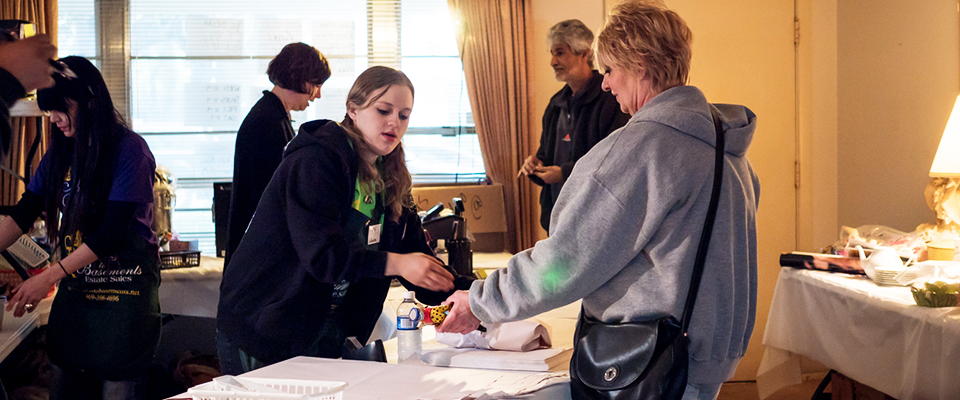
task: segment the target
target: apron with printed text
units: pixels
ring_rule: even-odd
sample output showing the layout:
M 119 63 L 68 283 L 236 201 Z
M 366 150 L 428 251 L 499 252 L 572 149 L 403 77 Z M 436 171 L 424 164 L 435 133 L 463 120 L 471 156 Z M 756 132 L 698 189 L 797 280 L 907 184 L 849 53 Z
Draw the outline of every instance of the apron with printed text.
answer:
M 49 316 L 47 339 L 51 362 L 64 369 L 84 372 L 103 380 L 125 380 L 143 374 L 151 361 L 159 342 L 161 322 L 158 294 L 160 275 L 159 259 L 156 245 L 149 242 L 139 234 L 123 235 L 123 244 L 115 255 L 101 258 L 62 279 Z M 64 258 L 84 242 L 80 231 L 72 229 L 72 233 L 62 234 L 60 253 Z

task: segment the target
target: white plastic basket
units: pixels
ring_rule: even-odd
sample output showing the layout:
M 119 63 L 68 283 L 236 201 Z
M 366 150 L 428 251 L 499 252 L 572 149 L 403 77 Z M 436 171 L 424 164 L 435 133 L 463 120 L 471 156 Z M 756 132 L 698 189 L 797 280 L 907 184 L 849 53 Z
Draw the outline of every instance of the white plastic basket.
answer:
M 288 379 L 252 378 L 238 378 L 230 376 L 216 377 L 214 381 L 190 388 L 187 392 L 193 400 L 342 400 L 342 392 L 347 386 L 346 382 L 323 381 Z
M 48 259 L 49 254 L 38 245 L 27 235 L 21 235 L 7 250 L 16 258 L 30 268 L 37 268 Z

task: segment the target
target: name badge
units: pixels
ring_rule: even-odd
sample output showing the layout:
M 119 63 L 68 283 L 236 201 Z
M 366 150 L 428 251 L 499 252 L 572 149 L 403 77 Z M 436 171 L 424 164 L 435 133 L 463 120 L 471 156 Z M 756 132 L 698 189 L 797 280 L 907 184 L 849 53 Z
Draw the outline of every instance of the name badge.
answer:
M 380 241 L 381 232 L 382 224 L 377 224 L 368 226 L 368 245 L 378 244 Z

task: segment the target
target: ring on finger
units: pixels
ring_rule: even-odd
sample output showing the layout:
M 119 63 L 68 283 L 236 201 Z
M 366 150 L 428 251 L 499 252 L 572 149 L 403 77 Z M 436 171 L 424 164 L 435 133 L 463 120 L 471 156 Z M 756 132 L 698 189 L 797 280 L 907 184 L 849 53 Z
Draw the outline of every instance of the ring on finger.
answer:
M 34 305 L 32 304 L 25 304 L 25 306 L 24 306 L 26 310 L 30 310 L 34 308 Z

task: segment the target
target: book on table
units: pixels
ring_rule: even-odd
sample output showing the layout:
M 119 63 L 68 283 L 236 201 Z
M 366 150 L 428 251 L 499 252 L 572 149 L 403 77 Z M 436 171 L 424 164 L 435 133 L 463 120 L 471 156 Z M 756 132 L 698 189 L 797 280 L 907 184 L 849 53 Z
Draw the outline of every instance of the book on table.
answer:
M 557 370 L 566 370 L 572 355 L 572 348 L 566 347 L 544 348 L 525 352 L 492 350 L 486 350 L 474 348 L 464 348 L 445 347 L 441 348 L 424 349 L 421 358 L 423 362 L 435 366 L 503 370 L 542 372 Z

